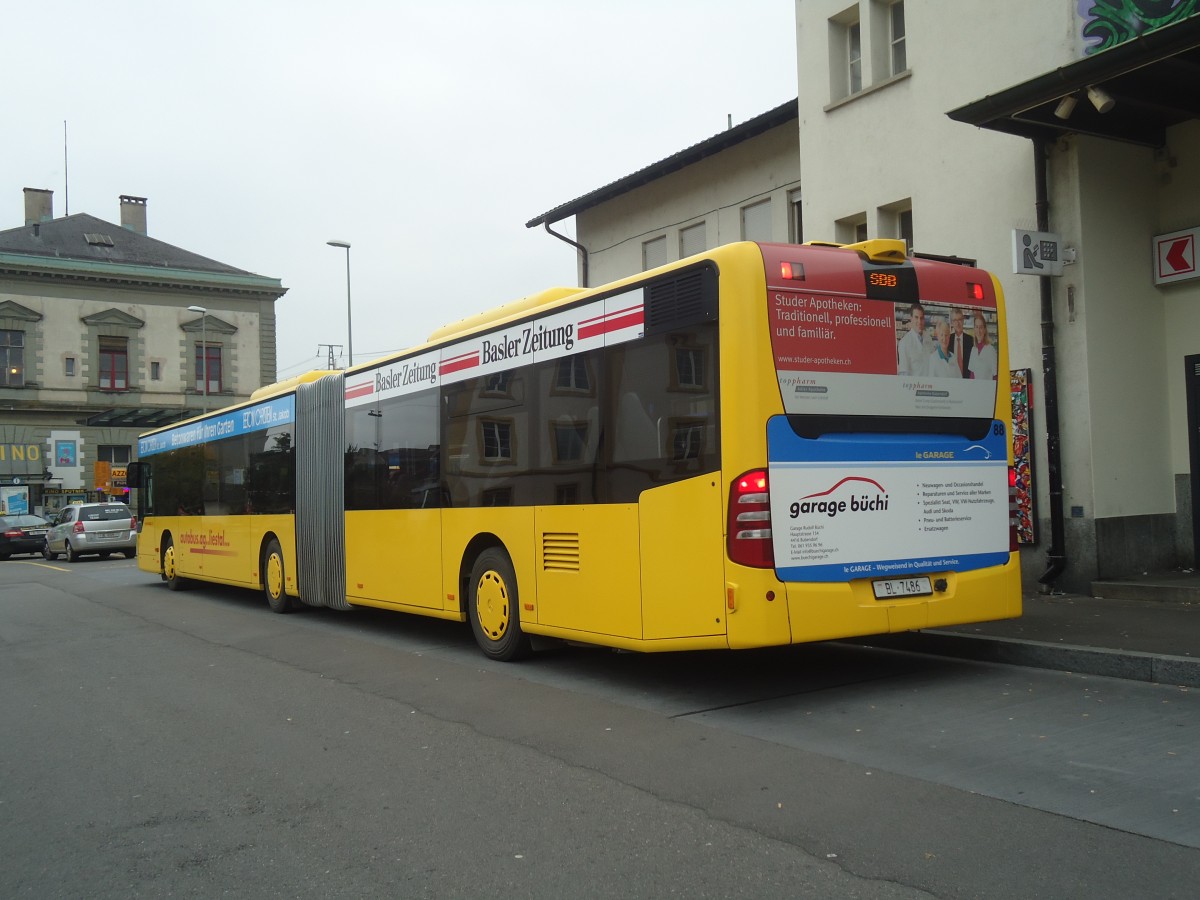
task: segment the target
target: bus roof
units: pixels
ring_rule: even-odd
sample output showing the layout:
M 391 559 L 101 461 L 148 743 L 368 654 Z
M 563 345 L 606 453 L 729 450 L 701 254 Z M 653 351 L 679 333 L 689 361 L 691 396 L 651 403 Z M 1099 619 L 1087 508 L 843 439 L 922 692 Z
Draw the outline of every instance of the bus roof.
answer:
M 477 329 L 518 315 L 568 297 L 583 293 L 588 288 L 553 287 L 542 291 L 445 325 L 437 329 L 430 335 L 427 343 L 434 344 Z

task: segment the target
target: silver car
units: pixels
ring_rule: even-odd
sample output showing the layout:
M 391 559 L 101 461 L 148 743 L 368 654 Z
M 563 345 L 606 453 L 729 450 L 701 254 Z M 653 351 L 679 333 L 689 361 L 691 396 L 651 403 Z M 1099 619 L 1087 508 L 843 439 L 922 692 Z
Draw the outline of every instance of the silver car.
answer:
M 83 554 L 97 554 L 104 559 L 114 552 L 122 552 L 126 558 L 132 558 L 136 552 L 136 519 L 128 506 L 118 502 L 73 503 L 63 508 L 48 530 L 43 555 L 47 560 L 56 560 L 60 552 L 65 554 L 67 561 L 73 563 Z

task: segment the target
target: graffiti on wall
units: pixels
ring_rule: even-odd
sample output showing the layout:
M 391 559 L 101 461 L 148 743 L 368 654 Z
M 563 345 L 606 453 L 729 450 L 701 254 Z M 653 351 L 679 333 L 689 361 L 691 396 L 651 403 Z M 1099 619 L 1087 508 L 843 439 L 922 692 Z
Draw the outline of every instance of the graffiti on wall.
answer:
M 1023 545 L 1036 544 L 1036 512 L 1035 507 L 1036 491 L 1033 480 L 1032 409 L 1032 369 L 1018 369 L 1010 371 L 1010 384 L 1013 420 L 1013 432 L 1012 436 L 1015 484 L 1015 513 L 1018 543 Z
M 1200 12 L 1200 0 L 1079 0 L 1078 11 L 1084 22 L 1082 34 L 1087 45 L 1085 52 L 1090 54 L 1105 50 L 1137 37 L 1144 33 L 1167 26 Z

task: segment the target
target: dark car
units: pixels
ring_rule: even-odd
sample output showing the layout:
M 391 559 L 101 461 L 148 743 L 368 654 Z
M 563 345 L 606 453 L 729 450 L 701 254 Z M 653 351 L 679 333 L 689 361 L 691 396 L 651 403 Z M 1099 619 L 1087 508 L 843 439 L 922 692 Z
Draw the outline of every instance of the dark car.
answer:
M 0 516 L 0 560 L 5 560 L 16 554 L 37 554 L 43 551 L 49 523 L 39 516 L 28 514 Z

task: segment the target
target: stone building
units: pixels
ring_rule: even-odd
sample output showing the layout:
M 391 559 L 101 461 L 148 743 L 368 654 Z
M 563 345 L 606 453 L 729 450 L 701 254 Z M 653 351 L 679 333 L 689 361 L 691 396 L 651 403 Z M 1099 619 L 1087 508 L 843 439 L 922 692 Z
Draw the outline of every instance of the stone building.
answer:
M 52 191 L 26 188 L 24 225 L 0 232 L 0 499 L 5 509 L 52 512 L 68 500 L 123 495 L 123 467 L 134 458 L 137 435 L 144 430 L 248 398 L 252 391 L 276 379 L 275 303 L 286 291 L 280 281 L 223 264 L 148 236 L 146 198 L 120 196 L 120 225 L 83 213 L 54 218 Z

